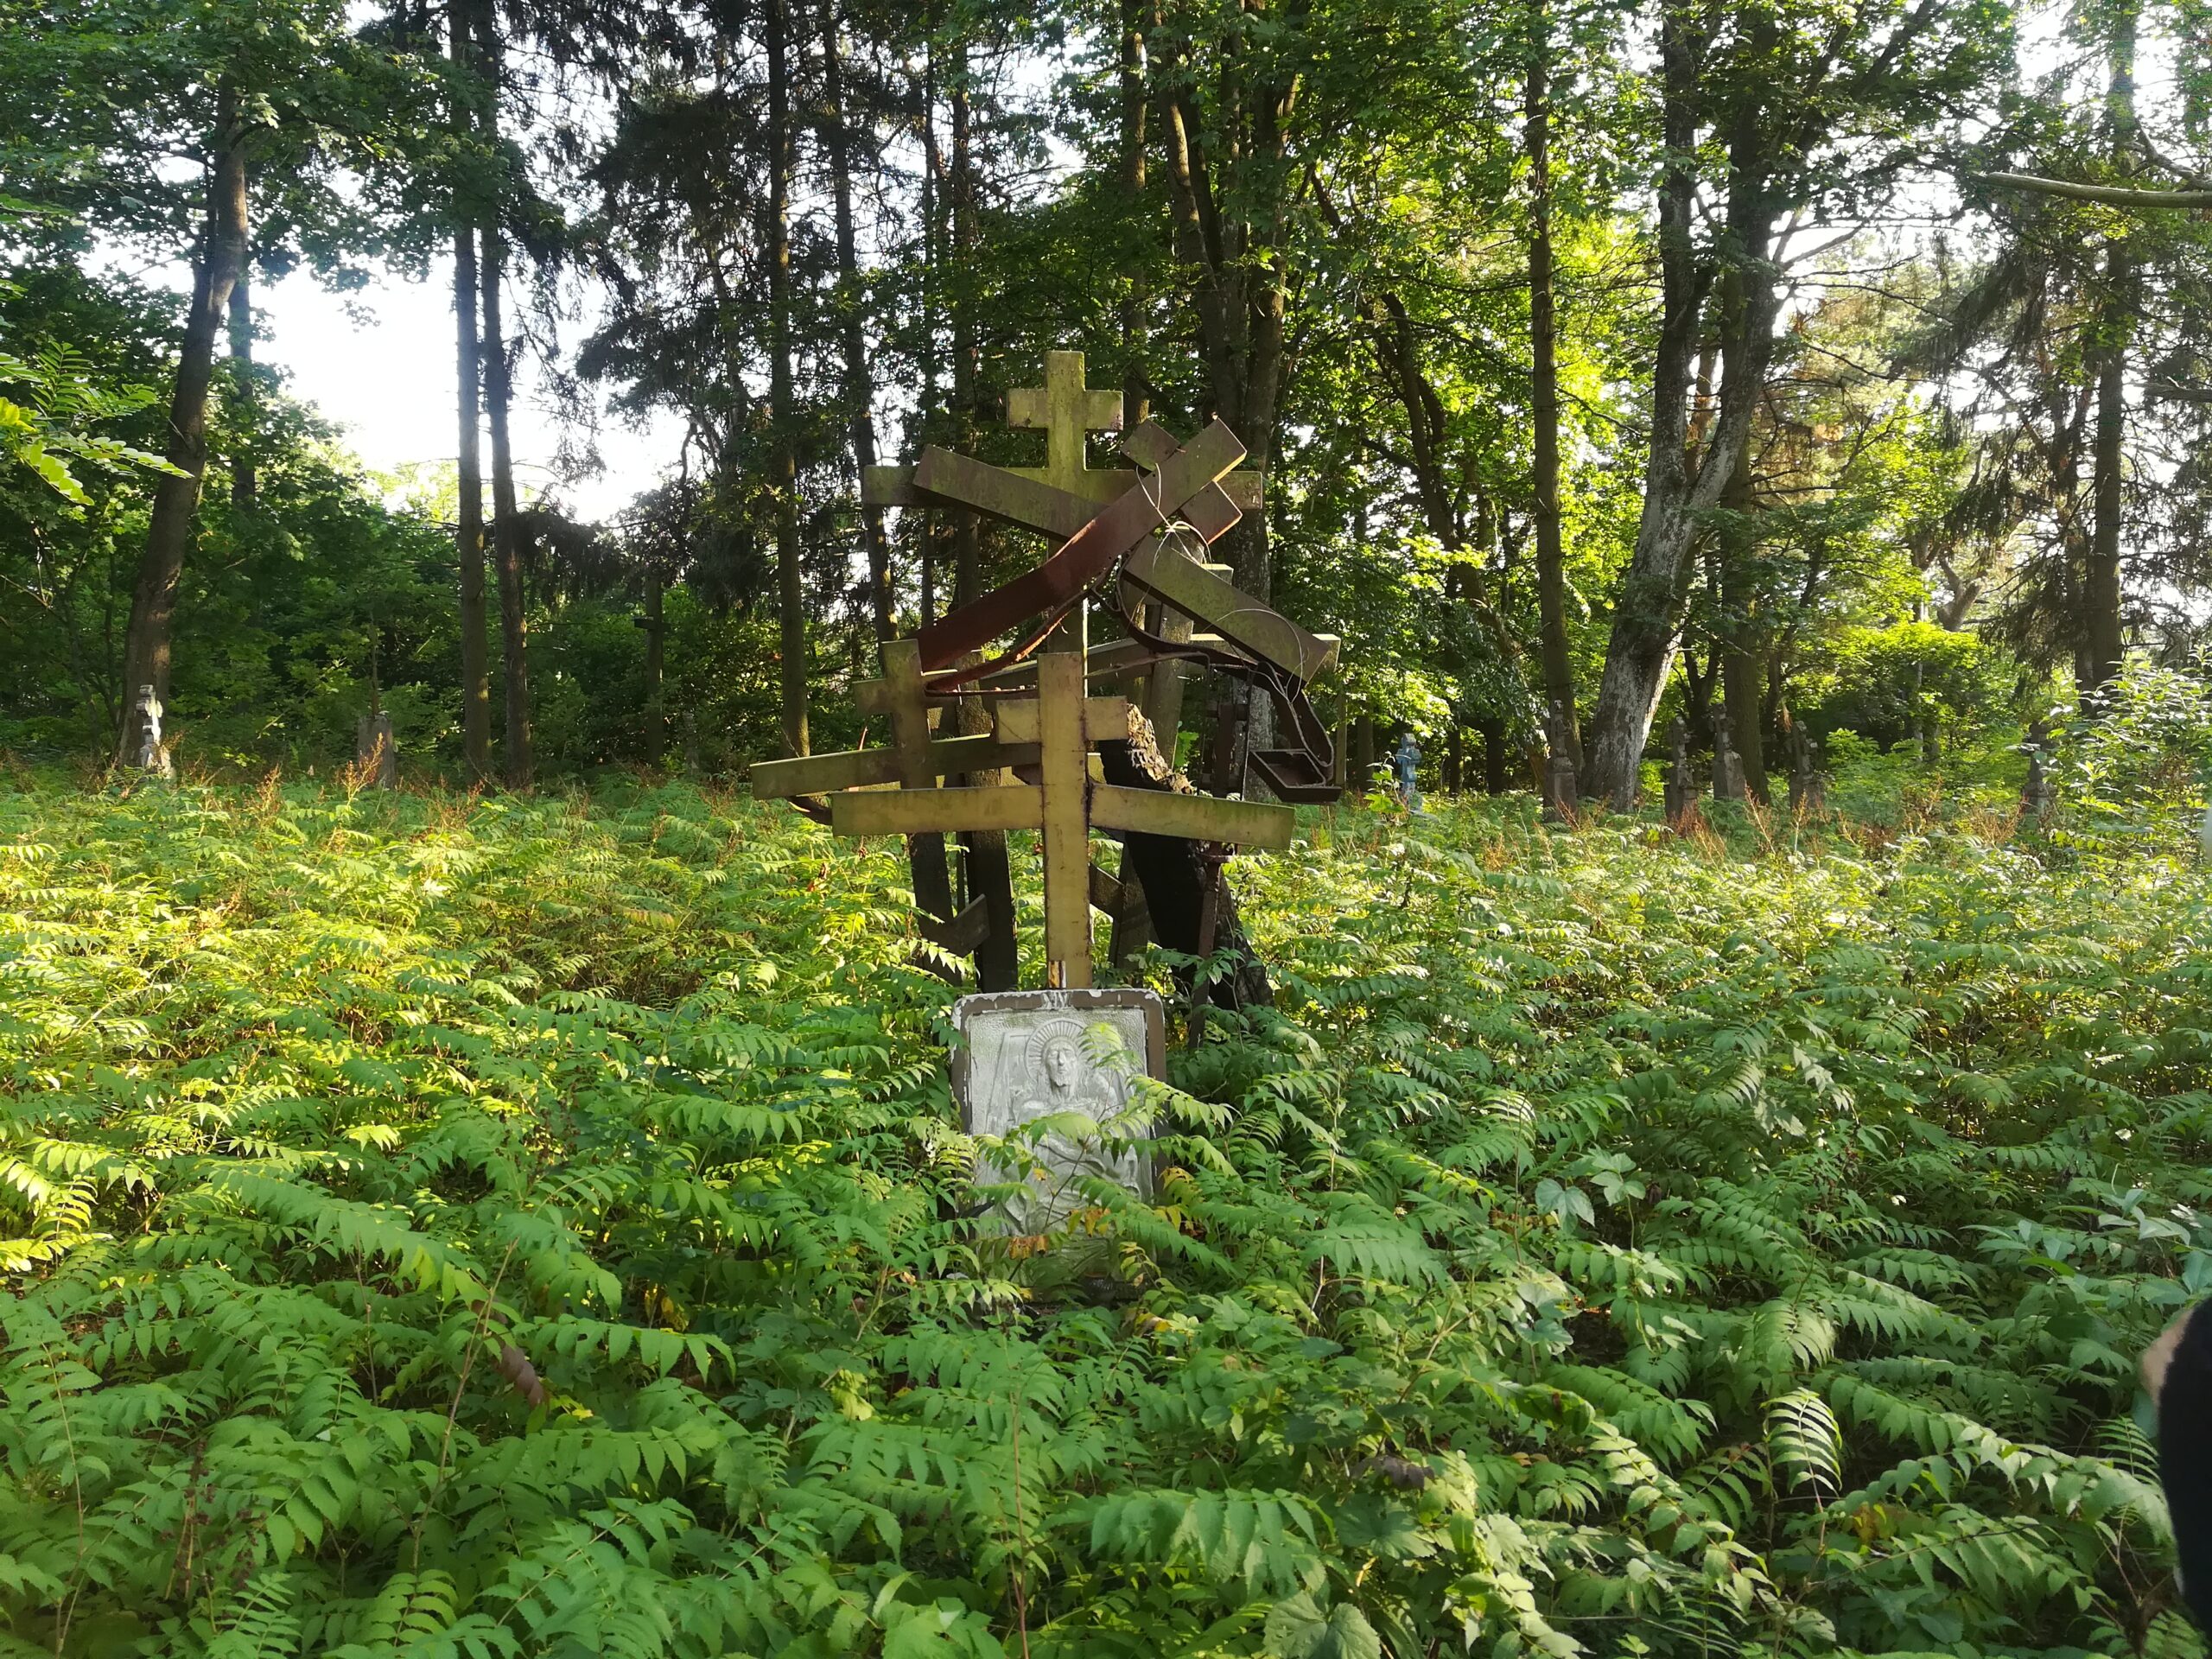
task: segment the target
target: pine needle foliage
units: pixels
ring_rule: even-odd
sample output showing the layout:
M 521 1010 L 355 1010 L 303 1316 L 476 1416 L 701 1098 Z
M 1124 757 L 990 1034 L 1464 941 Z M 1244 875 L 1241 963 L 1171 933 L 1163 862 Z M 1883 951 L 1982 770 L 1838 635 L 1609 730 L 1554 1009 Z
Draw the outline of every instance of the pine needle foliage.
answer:
M 1041 1250 L 981 1227 L 941 1061 L 950 988 L 919 969 L 894 848 L 845 846 L 776 810 L 683 791 L 523 802 L 269 789 L 102 798 L 0 791 L 0 1243 L 11 1287 L 0 1356 L 0 1643 L 8 1652 L 254 1656 L 1255 1655 L 2202 1654 L 2165 1591 L 2169 1539 L 2131 1362 L 2183 1299 L 2212 1289 L 2212 881 L 2180 861 L 1931 835 L 1878 849 L 1737 853 L 1621 823 L 1552 838 L 1511 809 L 1316 817 L 1292 855 L 1243 868 L 1248 919 L 1281 973 L 1281 1007 L 1214 1030 L 1152 1099 L 1162 1177 L 1150 1202 L 1109 1191 Z

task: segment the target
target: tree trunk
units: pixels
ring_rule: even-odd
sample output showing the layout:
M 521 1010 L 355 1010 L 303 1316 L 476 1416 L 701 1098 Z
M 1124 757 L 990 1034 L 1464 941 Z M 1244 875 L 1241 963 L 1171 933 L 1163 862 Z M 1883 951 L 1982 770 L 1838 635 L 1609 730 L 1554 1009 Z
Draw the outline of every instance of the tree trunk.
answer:
M 836 0 L 823 0 L 822 23 L 824 107 L 823 137 L 832 181 L 838 265 L 840 312 L 850 439 L 860 478 L 877 462 L 877 444 L 873 416 L 873 384 L 868 364 L 865 321 L 852 199 L 850 134 L 847 120 Z M 874 632 L 879 643 L 894 637 L 894 601 L 890 550 L 882 508 L 862 502 L 861 515 Z
M 1732 302 L 1725 309 L 1721 387 L 1700 463 L 1692 471 L 1687 405 L 1713 271 L 1692 245 L 1696 198 L 1691 168 L 1699 127 L 1698 69 L 1683 10 L 1670 5 L 1662 24 L 1662 133 L 1669 163 L 1662 182 L 1659 213 L 1663 310 L 1656 360 L 1644 494 L 1635 547 L 1620 585 L 1605 668 L 1586 746 L 1591 760 L 1584 791 L 1624 810 L 1636 804 L 1643 748 L 1679 645 L 1681 608 L 1700 523 L 1727 486 L 1763 386 L 1778 302 L 1768 261 L 1775 210 L 1766 192 L 1758 133 L 1739 133 L 1731 152 L 1732 175 L 1727 232 L 1732 260 Z
M 1764 757 L 1764 642 L 1756 609 L 1751 562 L 1757 539 L 1749 521 L 1758 507 L 1753 494 L 1748 423 L 1723 501 L 1730 514 L 1717 534 L 1720 588 L 1716 644 L 1726 720 L 1747 795 L 1770 806 L 1771 793 Z
M 1531 197 L 1529 262 L 1531 347 L 1532 489 L 1543 689 L 1546 704 L 1563 709 L 1568 751 L 1580 778 L 1584 760 L 1566 617 L 1560 488 L 1559 415 L 1549 160 L 1548 10 L 1547 0 L 1530 0 L 1531 35 L 1525 102 L 1525 148 L 1529 164 Z
M 808 754 L 809 652 L 798 525 L 795 395 L 793 390 L 790 200 L 792 166 L 792 141 L 790 105 L 787 0 L 766 0 L 764 10 L 768 81 L 769 157 L 766 204 L 771 340 L 770 387 L 773 448 L 771 475 L 779 602 L 782 718 L 785 751 L 793 757 Z
M 953 274 L 951 397 L 956 445 L 964 453 L 973 452 L 976 437 L 980 359 L 974 302 L 969 289 L 977 232 L 972 144 L 969 48 L 964 36 L 958 43 L 950 93 L 950 166 L 944 207 L 949 225 L 950 269 Z M 976 513 L 964 510 L 950 514 L 949 535 L 953 561 L 951 608 L 969 604 L 981 595 L 980 525 Z
M 644 721 L 645 761 L 658 766 L 665 753 L 667 739 L 664 689 L 664 651 L 665 642 L 664 584 L 661 571 L 651 568 L 645 572 L 642 629 L 645 635 L 645 675 L 646 693 Z
M 1484 740 L 1484 787 L 1485 794 L 1496 796 L 1506 793 L 1510 788 L 1509 736 L 1505 721 L 1491 714 L 1479 719 L 1474 723 Z
M 500 613 L 503 655 L 505 779 L 511 788 L 527 788 L 533 778 L 527 670 L 527 638 L 518 499 L 513 476 L 509 424 L 511 397 L 510 372 L 503 331 L 501 289 L 505 259 L 504 236 L 494 224 L 484 227 L 481 269 L 483 382 L 492 448 L 493 505 L 493 540 Z
M 1189 38 L 1172 42 L 1174 72 L 1157 79 L 1176 259 L 1192 272 L 1199 341 L 1212 410 L 1234 430 L 1247 449 L 1246 467 L 1264 475 L 1270 468 L 1284 370 L 1291 181 L 1298 174 L 1288 156 L 1285 130 L 1299 95 L 1299 78 L 1255 73 L 1264 60 L 1232 34 L 1195 51 Z M 1266 604 L 1273 596 L 1273 555 L 1268 514 L 1249 512 L 1217 545 L 1243 592 Z M 1248 710 L 1255 746 L 1270 744 L 1273 704 L 1255 690 Z M 1190 90 L 1199 72 L 1217 76 L 1216 96 L 1202 104 Z M 1217 791 L 1228 792 L 1242 780 L 1216 775 L 1211 781 Z M 1286 29 L 1305 26 L 1300 14 L 1279 14 Z M 1199 126 L 1202 109 L 1216 118 L 1211 130 Z M 1249 18 L 1255 8 L 1249 6 L 1229 16 Z
M 503 760 L 505 781 L 510 788 L 529 788 L 534 773 L 529 706 L 525 604 L 522 565 L 522 538 L 510 440 L 511 371 L 503 325 L 503 292 L 505 250 L 501 208 L 496 200 L 482 222 L 480 257 L 482 386 L 492 450 L 493 512 L 492 537 L 500 610 L 504 701 Z M 499 153 L 498 97 L 502 79 L 501 48 L 494 6 L 486 0 L 477 0 L 475 20 L 478 49 L 493 102 L 486 112 L 484 135 L 490 149 Z
M 2121 542 L 2127 353 L 2135 301 L 2133 259 L 2124 234 L 2113 236 L 2107 249 L 2106 293 L 2099 320 L 2096 353 L 2097 416 L 2094 452 L 2094 529 L 2084 585 L 2086 677 L 2080 689 L 2087 709 L 2120 671 L 2124 652 Z M 2135 135 L 2134 85 L 2137 24 L 2134 7 L 2125 3 L 2113 10 L 2107 106 L 2113 154 L 2124 159 Z
M 253 363 L 250 257 L 243 257 L 227 302 L 229 346 L 239 418 L 233 423 L 231 501 L 234 508 L 245 509 L 253 505 L 258 491 L 257 472 L 250 431 L 258 390 Z
M 171 669 L 171 627 L 185 560 L 195 519 L 205 466 L 207 407 L 216 338 L 222 330 L 231 292 L 245 258 L 248 210 L 245 159 L 235 91 L 226 82 L 219 90 L 208 159 L 206 219 L 195 263 L 194 289 L 173 393 L 165 455 L 182 475 L 163 474 L 158 479 L 126 632 L 121 708 L 134 708 L 140 687 L 151 683 L 160 702 L 168 702 Z M 127 718 L 117 735 L 117 764 L 126 763 L 136 736 Z
M 473 783 L 486 782 L 492 775 L 489 686 L 486 608 L 480 449 L 480 345 L 478 331 L 479 279 L 474 204 L 457 184 L 453 202 L 458 424 L 456 545 L 459 569 L 459 615 L 464 757 Z M 448 16 L 450 59 L 464 73 L 474 67 L 467 0 L 451 0 Z M 464 87 L 455 85 L 453 125 L 464 143 L 473 127 Z
M 1131 215 L 1141 214 L 1147 179 L 1147 108 L 1144 36 L 1145 0 L 1121 0 L 1119 79 L 1121 96 L 1121 147 L 1122 181 Z M 1146 311 L 1149 300 L 1146 261 L 1141 250 L 1133 257 L 1126 272 L 1121 323 L 1124 359 L 1123 430 L 1129 430 L 1142 423 L 1149 416 L 1148 334 Z

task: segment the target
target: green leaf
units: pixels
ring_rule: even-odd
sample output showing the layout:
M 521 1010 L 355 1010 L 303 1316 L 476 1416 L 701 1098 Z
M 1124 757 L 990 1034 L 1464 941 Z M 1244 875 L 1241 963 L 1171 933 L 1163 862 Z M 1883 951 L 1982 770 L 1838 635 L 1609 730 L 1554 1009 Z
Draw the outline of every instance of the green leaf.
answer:
M 1265 1651 L 1277 1659 L 1382 1659 L 1382 1641 L 1361 1611 L 1350 1604 L 1340 1604 L 1325 1614 L 1309 1593 L 1303 1592 L 1277 1604 L 1268 1614 L 1264 1629 Z

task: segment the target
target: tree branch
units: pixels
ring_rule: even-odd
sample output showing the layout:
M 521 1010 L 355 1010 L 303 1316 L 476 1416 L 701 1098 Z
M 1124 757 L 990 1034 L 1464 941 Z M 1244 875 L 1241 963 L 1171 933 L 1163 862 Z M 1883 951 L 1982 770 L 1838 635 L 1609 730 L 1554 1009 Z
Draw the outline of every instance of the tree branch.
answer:
M 2187 209 L 2212 207 L 2212 190 L 2145 190 L 2076 182 L 2012 173 L 1970 175 L 1987 183 L 2075 200 L 2133 208 Z

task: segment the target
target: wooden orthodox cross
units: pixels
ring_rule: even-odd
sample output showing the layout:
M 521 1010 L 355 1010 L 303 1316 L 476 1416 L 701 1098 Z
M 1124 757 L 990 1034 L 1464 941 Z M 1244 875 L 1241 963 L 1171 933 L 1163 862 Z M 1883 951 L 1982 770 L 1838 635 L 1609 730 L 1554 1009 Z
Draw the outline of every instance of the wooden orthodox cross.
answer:
M 1144 839 L 1276 849 L 1288 846 L 1294 819 L 1289 807 L 1200 796 L 1171 778 L 1184 658 L 1197 659 L 1263 683 L 1303 729 L 1316 729 L 1302 687 L 1334 659 L 1336 641 L 1310 634 L 1234 588 L 1202 551 L 1260 499 L 1257 475 L 1236 470 L 1243 448 L 1217 420 L 1186 444 L 1149 422 L 1124 436 L 1122 448 L 1143 470 L 1088 467 L 1088 435 L 1121 429 L 1120 394 L 1085 387 L 1081 353 L 1048 353 L 1044 384 L 1010 395 L 1009 424 L 1046 433 L 1044 467 L 997 467 L 930 445 L 912 467 L 873 467 L 863 483 L 871 504 L 968 507 L 1053 537 L 1058 548 L 1035 568 L 884 648 L 884 677 L 854 687 L 862 712 L 889 716 L 889 746 L 760 764 L 752 772 L 757 798 L 829 797 L 810 809 L 841 835 L 906 835 L 911 852 L 950 831 L 973 844 L 1016 829 L 1039 833 L 1044 858 L 1046 981 L 1054 987 L 1090 984 L 1090 906 L 1115 908 L 1120 884 L 1090 863 L 1092 828 Z M 1118 565 L 1120 611 L 1132 634 L 1089 650 L 1079 626 L 1070 647 L 1031 654 Z M 1010 906 L 991 918 L 985 897 L 923 925 L 925 934 L 949 950 L 976 950 L 989 928 L 1011 926 Z M 1105 778 L 1109 763 L 1130 777 L 1126 754 L 1151 749 L 1154 733 L 1168 760 L 1134 787 Z M 1319 759 L 1300 750 L 1297 766 L 1277 766 L 1291 799 L 1304 772 L 1328 779 L 1325 732 Z M 1027 643 L 992 663 L 976 654 L 1042 619 Z M 1125 684 L 1138 698 L 1086 696 L 1088 679 Z M 932 714 L 963 708 L 962 730 L 932 729 Z

